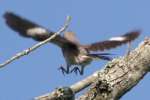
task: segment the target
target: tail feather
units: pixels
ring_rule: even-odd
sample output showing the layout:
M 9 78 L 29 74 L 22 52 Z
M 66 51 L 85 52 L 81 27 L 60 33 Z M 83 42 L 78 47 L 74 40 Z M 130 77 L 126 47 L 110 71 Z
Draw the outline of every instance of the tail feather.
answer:
M 97 53 L 99 54 L 88 54 L 88 56 L 92 56 L 91 57 L 100 59 L 109 61 L 113 59 L 112 58 L 106 55 L 112 55 L 108 53 L 101 53 L 103 54 Z

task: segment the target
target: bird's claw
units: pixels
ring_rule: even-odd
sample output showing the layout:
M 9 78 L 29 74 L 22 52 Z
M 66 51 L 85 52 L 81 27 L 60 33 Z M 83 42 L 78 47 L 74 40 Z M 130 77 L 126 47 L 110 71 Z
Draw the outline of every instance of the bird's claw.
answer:
M 62 66 L 61 66 L 57 69 L 60 70 L 61 70 L 63 74 L 63 75 L 68 74 L 74 72 L 75 72 L 76 76 L 78 73 L 78 71 L 80 75 L 83 75 L 83 70 L 84 70 L 82 66 L 81 65 L 81 69 L 77 66 L 76 66 L 70 71 L 69 72 L 69 67 L 67 65 L 67 68 L 65 68 Z

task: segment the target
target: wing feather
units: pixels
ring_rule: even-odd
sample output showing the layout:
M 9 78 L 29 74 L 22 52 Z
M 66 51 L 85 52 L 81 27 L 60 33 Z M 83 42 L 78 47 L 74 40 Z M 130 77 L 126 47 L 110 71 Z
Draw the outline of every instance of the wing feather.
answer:
M 4 15 L 5 21 L 8 26 L 13 30 L 15 31 L 20 35 L 24 37 L 32 38 L 37 41 L 42 41 L 48 38 L 55 33 L 51 31 L 50 31 L 43 27 L 35 23 L 30 21 L 15 14 L 11 12 L 6 12 Z M 68 40 L 67 40 L 63 37 L 59 35 L 57 36 L 56 37 L 56 38 L 51 41 L 53 43 L 60 46 L 65 42 L 68 42 Z
M 134 30 L 136 31 L 129 32 L 121 36 L 117 37 L 110 38 L 109 40 L 102 41 L 90 44 L 91 45 L 84 45 L 85 48 L 90 51 L 102 51 L 114 48 L 126 43 L 130 42 L 134 40 L 140 35 L 141 31 L 139 30 Z

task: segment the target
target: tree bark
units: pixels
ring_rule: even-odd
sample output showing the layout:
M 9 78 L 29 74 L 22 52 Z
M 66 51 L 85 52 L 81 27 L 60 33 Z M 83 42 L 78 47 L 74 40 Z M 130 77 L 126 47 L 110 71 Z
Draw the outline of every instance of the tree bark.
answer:
M 134 87 L 150 70 L 150 38 L 147 38 L 134 50 L 129 53 L 129 54 L 119 58 L 114 59 L 105 66 L 103 70 L 102 68 L 101 70 L 96 72 L 92 75 L 81 81 L 69 87 L 64 87 L 57 89 L 51 93 L 37 97 L 36 96 L 36 100 L 75 100 L 74 95 L 78 92 L 87 87 L 90 85 L 90 87 L 88 91 L 81 96 L 76 99 L 77 100 L 119 100 L 123 95 Z

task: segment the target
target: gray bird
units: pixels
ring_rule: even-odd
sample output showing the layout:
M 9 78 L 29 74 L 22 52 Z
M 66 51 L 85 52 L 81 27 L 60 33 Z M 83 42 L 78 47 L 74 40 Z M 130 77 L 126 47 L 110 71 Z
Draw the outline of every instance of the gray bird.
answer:
M 53 39 L 50 42 L 60 47 L 67 64 L 66 68 L 65 69 L 62 65 L 59 69 L 61 69 L 63 73 L 64 75 L 64 73 L 68 74 L 74 71 L 77 73 L 77 69 L 79 71 L 80 75 L 83 75 L 84 68 L 94 60 L 94 59 L 111 60 L 111 58 L 107 55 L 111 55 L 108 53 L 93 53 L 91 52 L 102 51 L 114 48 L 123 44 L 129 43 L 140 35 L 140 31 L 139 30 L 135 30 L 127 33 L 121 36 L 115 37 L 110 38 L 109 40 L 101 41 L 95 43 L 84 45 L 80 44 L 76 37 L 75 38 L 75 33 L 71 32 L 65 32 L 63 36 L 59 35 L 58 35 Z M 42 41 L 48 38 L 54 34 L 55 32 L 49 30 L 24 18 L 21 17 L 11 12 L 6 12 L 4 15 L 5 20 L 7 24 L 10 28 L 18 33 L 20 33 L 18 34 L 24 37 L 31 38 L 32 38 L 37 41 Z M 73 68 L 71 67 L 74 66 Z M 69 69 L 72 68 L 71 70 Z

